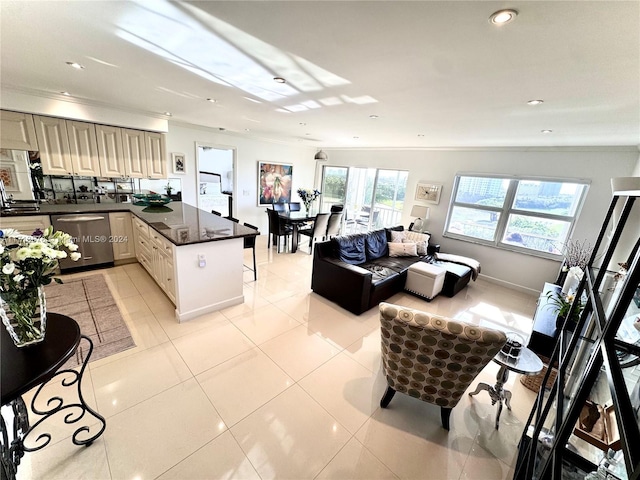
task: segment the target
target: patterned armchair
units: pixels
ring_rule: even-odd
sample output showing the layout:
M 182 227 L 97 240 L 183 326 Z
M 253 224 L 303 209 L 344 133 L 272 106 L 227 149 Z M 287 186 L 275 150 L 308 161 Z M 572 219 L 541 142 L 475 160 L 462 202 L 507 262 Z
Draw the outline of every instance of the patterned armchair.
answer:
M 449 421 L 451 412 L 473 380 L 500 350 L 506 341 L 506 336 L 503 332 L 473 325 L 408 308 L 383 302 L 379 304 L 380 311 L 383 369 L 388 385 L 380 404 L 385 409 L 397 391 L 441 407 L 441 417 L 443 428 L 449 431 Z

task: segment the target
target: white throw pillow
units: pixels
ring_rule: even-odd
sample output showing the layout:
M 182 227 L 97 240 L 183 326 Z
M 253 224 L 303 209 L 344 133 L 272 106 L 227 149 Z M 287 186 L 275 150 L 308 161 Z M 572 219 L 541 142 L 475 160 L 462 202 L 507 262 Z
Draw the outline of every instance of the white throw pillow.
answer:
M 427 249 L 428 243 L 425 241 L 420 241 L 416 242 L 413 240 L 408 239 L 403 239 L 403 243 L 416 243 L 417 253 L 418 256 L 422 256 L 427 255 Z
M 390 242 L 389 244 L 388 242 L 389 254 L 390 257 L 397 257 L 418 256 L 416 243 L 396 243 Z
M 405 241 L 411 242 L 415 242 L 417 245 L 417 251 L 419 256 L 427 255 L 427 248 L 431 235 L 417 232 L 407 231 L 403 233 L 405 233 Z
M 405 238 L 406 231 L 396 231 L 392 230 L 390 231 L 391 235 L 391 242 L 396 243 L 402 243 Z

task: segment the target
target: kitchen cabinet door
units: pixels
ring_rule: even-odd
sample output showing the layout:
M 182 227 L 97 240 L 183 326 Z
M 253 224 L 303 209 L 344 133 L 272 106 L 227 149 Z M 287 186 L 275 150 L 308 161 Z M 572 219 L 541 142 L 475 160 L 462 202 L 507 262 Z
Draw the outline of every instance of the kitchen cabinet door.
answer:
M 115 178 L 125 176 L 124 156 L 122 136 L 121 128 L 103 125 L 96 125 L 96 131 L 98 152 L 101 176 Z
M 34 120 L 38 145 L 44 174 L 53 175 L 73 175 L 73 167 L 71 159 L 70 148 L 66 123 L 64 119 L 42 116 L 34 116 Z
M 66 124 L 69 140 L 71 160 L 74 175 L 81 176 L 102 176 L 100 170 L 95 125 L 91 123 L 72 121 L 67 120 Z
M 111 212 L 109 215 L 112 245 L 114 254 L 114 260 L 121 260 L 136 259 L 134 236 L 130 212 Z
M 123 153 L 125 172 L 125 176 L 132 178 L 147 178 L 147 155 L 145 141 L 145 132 L 143 131 L 128 129 L 122 129 Z
M 153 132 L 145 132 L 145 138 L 147 157 L 147 174 L 148 178 L 167 178 L 166 140 L 164 134 Z
M 11 228 L 16 230 L 25 235 L 30 235 L 38 229 L 43 231 L 51 225 L 50 218 L 48 215 L 24 215 L 26 216 L 6 217 L 0 217 L 0 228 L 5 229 Z
M 0 148 L 5 149 L 24 150 L 37 151 L 38 147 L 33 116 L 30 114 L 2 110 L 0 113 Z

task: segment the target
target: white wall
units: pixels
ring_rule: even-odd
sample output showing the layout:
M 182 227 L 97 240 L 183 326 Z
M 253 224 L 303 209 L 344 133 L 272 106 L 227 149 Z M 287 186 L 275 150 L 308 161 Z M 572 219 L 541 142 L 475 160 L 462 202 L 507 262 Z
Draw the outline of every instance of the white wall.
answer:
M 403 225 L 407 226 L 412 219 L 408 216 L 414 201 L 415 186 L 420 181 L 444 184 L 439 205 L 430 205 L 430 216 L 427 228 L 433 236 L 433 242 L 441 244 L 443 252 L 454 253 L 478 259 L 482 265 L 482 274 L 538 293 L 544 282 L 555 280 L 559 267 L 559 262 L 442 237 L 455 174 L 462 172 L 494 173 L 590 179 L 591 183 L 584 207 L 573 235 L 575 239 L 586 239 L 594 244 L 611 199 L 610 177 L 631 175 L 639 162 L 637 148 L 613 148 L 519 149 L 410 150 L 336 150 L 326 149 L 329 159 L 325 164 L 332 165 L 403 169 L 409 173 Z
M 244 222 L 257 226 L 264 235 L 269 230 L 264 206 L 257 206 L 258 161 L 264 161 L 293 164 L 292 192 L 295 192 L 299 187 L 313 187 L 316 174 L 316 162 L 314 158 L 316 148 L 291 146 L 248 138 L 237 135 L 221 132 L 219 130 L 170 122 L 167 137 L 167 147 L 168 157 L 173 152 L 185 153 L 186 157 L 186 174 L 182 182 L 183 201 L 192 205 L 197 205 L 196 156 L 196 142 L 236 148 L 237 162 L 237 171 L 235 172 L 234 187 L 235 207 L 234 216 Z M 293 193 L 292 200 L 297 201 L 297 194 Z

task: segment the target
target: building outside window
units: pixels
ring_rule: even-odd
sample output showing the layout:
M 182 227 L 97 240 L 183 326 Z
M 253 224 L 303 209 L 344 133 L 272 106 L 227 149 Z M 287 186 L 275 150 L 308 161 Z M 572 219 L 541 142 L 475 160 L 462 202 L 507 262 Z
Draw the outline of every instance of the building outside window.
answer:
M 588 184 L 585 180 L 549 179 L 461 174 L 456 176 L 453 194 L 451 198 L 444 236 L 553 258 L 560 256 L 564 244 L 569 238 L 587 193 Z

